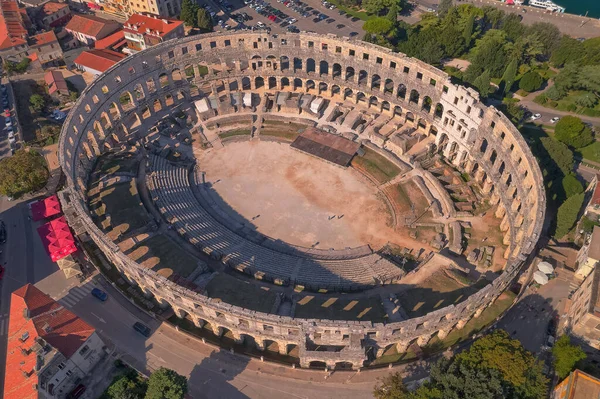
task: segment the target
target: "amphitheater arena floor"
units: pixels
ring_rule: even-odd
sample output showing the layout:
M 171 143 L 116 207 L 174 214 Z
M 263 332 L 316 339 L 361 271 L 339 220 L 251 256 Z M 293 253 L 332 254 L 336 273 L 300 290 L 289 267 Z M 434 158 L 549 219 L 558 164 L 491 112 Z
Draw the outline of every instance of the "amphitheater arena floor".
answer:
M 296 245 L 326 249 L 332 248 L 339 249 L 369 244 L 378 249 L 388 241 L 392 231 L 388 226 L 390 215 L 386 204 L 377 194 L 378 190 L 355 170 L 351 168 L 343 169 L 292 149 L 288 144 L 252 140 L 228 144 L 224 147 L 204 152 L 199 156 L 198 163 L 202 171 L 206 172 L 206 180 L 213 184 L 213 198 L 220 198 L 246 221 L 253 224 L 260 233 Z

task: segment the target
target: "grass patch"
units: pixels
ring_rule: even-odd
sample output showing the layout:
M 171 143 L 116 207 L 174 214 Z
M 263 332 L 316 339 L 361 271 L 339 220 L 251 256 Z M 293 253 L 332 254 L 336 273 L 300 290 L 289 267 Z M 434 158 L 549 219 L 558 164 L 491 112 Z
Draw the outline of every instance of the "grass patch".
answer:
M 464 286 L 447 275 L 445 270 L 438 270 L 417 287 L 407 290 L 400 295 L 399 299 L 403 308 L 411 318 L 422 316 L 432 311 L 437 310 L 452 304 L 457 304 L 463 301 L 489 283 L 487 280 L 481 280 L 474 284 L 467 287 Z
M 265 287 L 261 287 L 252 283 L 240 280 L 225 274 L 220 274 L 211 279 L 206 288 L 208 297 L 222 300 L 222 301 L 230 304 L 265 313 L 270 313 L 276 300 L 277 294 Z
M 248 129 L 234 129 L 236 130 L 231 130 L 218 135 L 222 139 L 224 139 L 230 137 L 239 136 L 250 135 L 252 130 Z
M 156 234 L 140 242 L 127 251 L 127 255 L 142 266 L 153 270 L 166 277 L 170 277 L 174 273 L 185 278 L 188 276 L 196 269 L 198 260 L 192 256 L 168 237 L 162 234 Z
M 298 138 L 298 133 L 289 131 L 282 130 L 268 129 L 262 129 L 260 133 L 261 136 L 269 136 L 281 138 L 289 141 L 293 141 L 297 136 Z
M 339 297 L 335 297 L 321 298 L 310 295 L 306 295 L 297 301 L 295 311 L 295 318 L 325 318 L 335 320 L 353 320 L 364 321 L 383 322 L 387 317 L 379 296 L 373 297 L 353 299 L 347 299 Z
M 337 7 L 338 10 L 341 10 L 352 16 L 360 19 L 364 21 L 366 21 L 370 19 L 375 17 L 375 15 L 369 14 L 363 11 L 358 10 L 354 8 L 350 8 L 343 5 L 341 3 L 339 0 L 330 0 L 329 2 Z M 343 20 L 340 15 L 339 21 L 343 21 Z
M 120 235 L 128 233 L 145 226 L 148 224 L 148 214 L 141 201 L 136 187 L 135 178 L 129 182 L 120 184 L 114 184 L 104 189 L 97 194 L 90 197 L 89 202 L 90 207 L 95 215 L 96 223 L 114 240 Z M 108 215 L 110 215 L 110 225 L 108 222 Z
M 576 154 L 580 156 L 584 159 L 600 163 L 600 141 L 596 141 L 589 145 L 578 150 Z
M 386 182 L 394 178 L 400 173 L 400 169 L 395 165 L 384 157 L 373 150 L 364 147 L 365 152 L 364 156 L 355 156 L 352 161 L 351 165 L 356 168 L 364 171 L 380 183 Z

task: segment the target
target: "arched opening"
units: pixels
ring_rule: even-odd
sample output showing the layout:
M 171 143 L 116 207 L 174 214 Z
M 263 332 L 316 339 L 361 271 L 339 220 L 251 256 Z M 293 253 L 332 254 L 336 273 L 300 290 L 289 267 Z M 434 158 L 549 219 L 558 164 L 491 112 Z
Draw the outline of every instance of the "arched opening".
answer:
M 309 57 L 306 61 L 306 72 L 308 73 L 315 72 L 316 70 L 316 65 L 314 59 L 310 58 Z
M 302 70 L 303 68 L 303 60 L 299 58 L 295 57 L 293 60 L 293 67 L 294 71 Z
M 333 85 L 331 89 L 331 91 L 332 95 L 336 95 L 340 94 L 341 90 L 339 86 L 337 85 Z
M 413 116 L 412 112 L 407 112 L 406 115 L 406 121 L 410 122 L 414 122 L 414 114 Z
M 505 169 L 505 164 L 506 163 L 502 162 L 498 170 L 498 172 L 501 176 L 504 171 Z
M 328 75 L 329 73 L 329 65 L 327 61 L 321 60 L 323 61 L 320 61 L 319 75 L 321 76 L 324 75 Z
M 156 86 L 153 78 L 148 78 L 146 82 L 146 86 L 148 91 L 150 94 L 156 92 Z
M 338 63 L 334 63 L 332 67 L 332 76 L 335 78 L 341 76 L 342 70 L 342 68 L 340 64 Z
M 208 66 L 201 64 L 199 64 L 198 67 L 198 73 L 200 77 L 202 77 L 208 75 L 209 71 L 209 70 Z
M 418 123 L 417 127 L 420 129 L 426 130 L 427 126 L 427 125 L 426 121 L 422 118 L 420 118 L 418 122 Z
M 412 103 L 417 104 L 419 100 L 420 95 L 419 95 L 418 91 L 413 89 L 410 93 L 409 102 Z
M 344 93 L 344 99 L 351 98 L 353 95 L 353 91 L 351 89 L 347 88 L 345 88 Z
M 242 89 L 245 90 L 250 90 L 251 88 L 251 81 L 249 77 L 243 77 L 242 80 Z
M 145 119 L 146 119 L 151 116 L 151 112 L 149 107 L 147 106 L 145 106 L 142 110 L 142 118 Z
M 483 139 L 479 150 L 480 150 L 481 153 L 485 153 L 487 149 L 488 145 L 488 143 L 487 139 Z
M 369 106 L 377 106 L 378 102 L 378 98 L 375 96 L 371 96 L 369 99 Z
M 309 368 L 312 368 L 324 370 L 327 367 L 325 362 L 319 361 L 311 361 L 309 364 Z
M 162 110 L 162 105 L 159 99 L 155 99 L 153 103 L 153 108 L 154 112 L 157 112 Z
M 381 79 L 379 75 L 375 74 L 373 74 L 371 80 L 371 89 L 376 90 L 380 90 L 381 84 Z
M 268 88 L 271 89 L 275 89 L 277 86 L 277 81 L 275 77 L 269 77 L 268 80 Z
M 430 97 L 429 96 L 425 96 L 423 99 L 422 107 L 421 109 L 426 112 L 429 113 L 431 112 L 432 101 Z
M 497 158 L 497 154 L 496 150 L 493 150 L 490 157 L 490 161 L 493 166 Z
M 352 80 L 355 75 L 355 71 L 353 67 L 347 67 L 346 70 L 346 74 L 345 81 Z
M 394 109 L 394 116 L 401 116 L 402 114 L 402 108 L 399 106 L 395 106 Z
M 265 350 L 267 350 L 273 352 L 279 352 L 279 346 L 277 342 L 272 340 L 267 340 L 269 339 L 265 340 L 264 339 L 264 344 Z
M 171 94 L 167 94 L 165 97 L 165 105 L 168 107 L 173 105 L 175 101 L 174 100 L 173 96 Z
M 367 84 L 368 74 L 365 70 L 361 70 L 359 73 L 358 80 L 358 84 L 361 85 L 365 85 Z
M 259 76 L 255 78 L 255 87 L 256 89 L 264 87 L 264 78 Z
M 315 89 L 316 86 L 314 81 L 312 80 L 307 80 L 306 85 L 307 90 Z
M 352 370 L 353 368 L 353 364 L 350 362 L 336 362 L 335 365 L 335 369 L 338 370 Z
M 145 96 L 142 85 L 140 84 L 136 84 L 134 87 L 135 99 L 137 100 L 141 100 L 145 98 Z
M 436 127 L 434 125 L 430 125 L 429 134 L 434 135 L 432 136 L 437 136 L 438 131 Z
M 390 109 L 390 103 L 387 101 L 383 101 L 381 105 L 382 110 L 389 111 Z
M 319 91 L 318 89 L 319 94 L 324 93 L 322 92 L 327 92 L 328 88 L 328 87 L 327 83 L 323 82 L 320 82 L 319 85 Z
M 358 103 L 359 102 L 366 102 L 366 95 L 363 93 L 362 92 L 358 92 L 356 98 Z
M 384 93 L 388 94 L 392 94 L 393 92 L 394 86 L 394 82 L 390 79 L 386 79 L 384 85 Z
M 163 73 L 159 75 L 159 83 L 161 88 L 165 87 L 169 85 L 169 79 L 167 74 L 165 73 Z
M 193 66 L 194 65 L 187 65 L 184 67 L 184 71 L 187 79 L 190 80 L 194 78 L 195 76 L 195 70 Z
M 301 79 L 297 78 L 296 77 L 293 81 L 294 90 L 298 88 L 302 88 L 303 87 L 303 83 Z
M 109 107 L 109 112 L 111 119 L 112 120 L 119 119 L 120 117 L 120 112 L 116 104 L 115 103 L 111 103 Z
M 285 88 L 290 86 L 290 83 L 289 78 L 285 77 L 284 76 L 281 80 L 281 84 L 282 88 Z
M 280 68 L 282 71 L 291 69 L 290 68 L 290 62 L 289 57 L 285 56 L 281 56 L 280 59 Z
M 128 111 L 134 108 L 134 104 L 132 96 L 130 92 L 123 92 L 119 98 L 119 102 L 124 112 Z
M 407 88 L 406 87 L 404 84 L 400 84 L 398 87 L 397 94 L 397 98 L 405 99 L 406 97 Z
M 441 103 L 437 103 L 439 104 L 436 104 L 434 115 L 434 119 L 441 119 L 443 115 L 444 108 L 442 104 Z

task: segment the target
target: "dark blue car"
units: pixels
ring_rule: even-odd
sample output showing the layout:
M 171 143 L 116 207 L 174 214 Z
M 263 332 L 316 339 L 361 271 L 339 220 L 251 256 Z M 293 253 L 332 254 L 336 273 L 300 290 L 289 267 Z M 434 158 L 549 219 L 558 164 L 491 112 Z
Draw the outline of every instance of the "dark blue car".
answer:
M 98 288 L 93 288 L 91 292 L 92 295 L 102 301 L 106 301 L 108 298 L 108 297 L 107 293 L 103 291 Z

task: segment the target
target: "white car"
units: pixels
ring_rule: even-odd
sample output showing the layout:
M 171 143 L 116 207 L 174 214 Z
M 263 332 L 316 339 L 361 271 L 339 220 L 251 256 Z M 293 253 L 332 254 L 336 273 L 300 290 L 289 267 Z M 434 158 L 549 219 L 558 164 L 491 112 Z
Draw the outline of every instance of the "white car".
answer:
M 542 115 L 538 113 L 534 114 L 529 118 L 532 120 L 536 120 L 541 119 Z
M 555 117 L 551 119 L 550 122 L 551 123 L 553 124 L 558 122 L 560 119 L 560 117 Z

